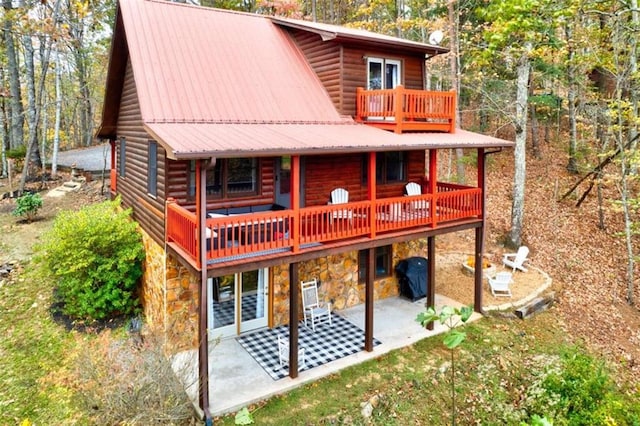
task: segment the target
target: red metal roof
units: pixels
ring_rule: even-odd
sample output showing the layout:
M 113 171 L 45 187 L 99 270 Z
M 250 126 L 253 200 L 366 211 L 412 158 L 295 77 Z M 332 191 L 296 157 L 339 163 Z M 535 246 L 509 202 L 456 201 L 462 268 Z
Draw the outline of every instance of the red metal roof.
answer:
M 209 156 L 220 158 L 245 155 L 254 156 L 265 156 L 291 154 L 311 154 L 323 152 L 359 152 L 419 149 L 496 147 L 510 147 L 514 143 L 480 134 L 459 130 L 454 133 L 414 133 L 398 134 L 378 129 L 362 124 L 220 124 L 160 123 L 153 123 L 146 126 L 149 133 L 159 141 L 172 141 L 170 146 L 165 146 L 169 157 L 177 159 L 198 158 Z
M 342 121 L 320 81 L 287 34 L 263 16 L 191 6 L 164 1 L 136 0 L 120 0 L 120 6 L 143 119 L 146 123 L 159 122 L 336 122 Z
M 120 0 L 101 129 L 98 134 L 103 137 L 117 137 L 117 114 L 126 52 L 123 41 L 125 36 L 139 100 L 143 126 L 166 149 L 168 157 L 173 159 L 254 155 L 266 155 L 440 148 L 513 146 L 511 142 L 463 131 L 452 134 L 430 133 L 400 135 L 356 123 L 350 118 L 340 116 L 318 78 L 285 30 L 268 17 L 156 0 Z M 434 47 L 358 30 L 339 30 L 338 37 L 357 38 L 366 43 L 382 43 L 433 52 Z M 297 25 L 308 31 L 337 31 L 335 26 L 300 24 L 288 19 L 286 26 Z

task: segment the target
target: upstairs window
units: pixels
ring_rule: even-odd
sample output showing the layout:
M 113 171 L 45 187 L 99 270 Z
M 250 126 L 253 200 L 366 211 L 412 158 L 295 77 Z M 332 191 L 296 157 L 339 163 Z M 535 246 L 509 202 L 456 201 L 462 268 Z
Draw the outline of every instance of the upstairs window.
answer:
M 401 84 L 401 61 L 397 60 L 381 58 L 376 58 L 371 57 L 367 59 L 368 76 L 367 85 L 367 90 L 392 89 Z
M 256 158 L 234 158 L 232 159 L 221 159 L 217 161 L 214 168 L 207 170 L 206 185 L 206 194 L 214 197 L 221 198 L 225 198 L 257 194 L 258 163 Z M 189 164 L 189 197 L 195 196 L 196 186 L 196 163 L 193 159 Z

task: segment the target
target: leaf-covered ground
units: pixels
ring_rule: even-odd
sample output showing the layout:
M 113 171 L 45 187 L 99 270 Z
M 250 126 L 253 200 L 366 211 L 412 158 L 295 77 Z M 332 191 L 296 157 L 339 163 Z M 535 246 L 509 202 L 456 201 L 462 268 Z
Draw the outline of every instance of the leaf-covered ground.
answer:
M 580 178 L 565 171 L 566 155 L 564 150 L 548 144 L 542 144 L 543 158 L 537 159 L 528 155 L 523 242 L 531 249 L 530 260 L 553 277 L 555 288 L 559 290 L 555 310 L 558 314 L 558 327 L 565 327 L 568 333 L 576 339 L 582 340 L 591 348 L 605 355 L 636 383 L 640 383 L 640 316 L 638 310 L 626 303 L 627 282 L 626 277 L 627 259 L 624 238 L 619 234 L 623 229 L 622 214 L 614 208 L 612 201 L 620 197 L 610 181 L 603 188 L 603 209 L 605 229 L 599 229 L 599 208 L 595 187 L 579 208 L 575 203 L 587 188 L 589 181 L 585 182 L 566 200 L 560 201 L 561 196 Z M 510 229 L 513 168 L 513 151 L 507 150 L 493 156 L 489 167 L 487 200 L 488 214 L 487 251 L 500 252 L 506 250 L 497 244 Z M 636 283 L 634 291 L 635 300 L 639 300 L 640 292 Z M 609 166 L 608 173 L 615 173 L 615 166 Z

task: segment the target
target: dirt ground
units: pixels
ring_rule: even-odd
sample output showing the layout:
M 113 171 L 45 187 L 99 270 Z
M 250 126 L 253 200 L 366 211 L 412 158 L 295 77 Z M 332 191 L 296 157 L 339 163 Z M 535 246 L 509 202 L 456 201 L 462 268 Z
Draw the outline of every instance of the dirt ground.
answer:
M 436 237 L 436 268 L 435 287 L 436 293 L 443 295 L 467 305 L 474 305 L 474 277 L 461 266 L 469 256 L 473 255 L 474 244 L 471 233 L 460 232 Z M 500 305 L 506 303 L 516 303 L 542 288 L 547 283 L 547 277 L 532 264 L 526 273 L 518 271 L 513 274 L 512 297 L 495 297 L 491 294 L 486 275 L 483 280 L 483 306 Z M 501 262 L 503 251 L 497 248 L 485 258 L 496 267 L 496 272 L 512 270 L 504 268 Z
M 29 260 L 33 254 L 33 246 L 38 242 L 43 231 L 51 226 L 51 222 L 61 210 L 79 209 L 83 206 L 106 198 L 101 193 L 102 182 L 98 181 L 89 182 L 81 185 L 78 191 L 67 193 L 63 196 L 49 196 L 49 191 L 61 185 L 65 182 L 71 180 L 71 176 L 63 173 L 58 180 L 45 182 L 43 186 L 41 182 L 28 183 L 27 189 L 40 192 L 43 199 L 43 206 L 35 220 L 29 223 L 22 219 L 11 214 L 16 206 L 15 199 L 11 198 L 0 199 L 0 263 L 13 262 L 23 262 Z M 0 195 L 9 191 L 7 179 L 0 179 Z

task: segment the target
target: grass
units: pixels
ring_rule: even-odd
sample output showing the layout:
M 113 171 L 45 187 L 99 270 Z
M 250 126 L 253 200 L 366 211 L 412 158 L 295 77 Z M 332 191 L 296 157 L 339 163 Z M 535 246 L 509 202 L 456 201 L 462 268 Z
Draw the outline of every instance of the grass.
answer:
M 608 381 L 610 371 L 568 338 L 552 309 L 526 321 L 497 317 L 487 317 L 466 326 L 467 338 L 455 351 L 456 420 L 458 424 L 529 424 L 532 415 L 549 415 L 556 425 L 585 423 L 569 421 L 572 408 L 566 409 L 557 400 L 570 392 L 573 404 L 577 399 L 588 402 L 589 410 L 619 411 L 619 418 L 632 420 L 614 422 L 609 424 L 640 424 L 638 408 L 633 409 L 633 391 L 628 394 Z M 256 424 L 265 425 L 365 424 L 398 425 L 424 424 L 443 425 L 452 424 L 450 352 L 443 346 L 441 334 L 389 353 L 256 405 L 249 407 Z M 77 355 L 82 354 L 88 337 L 67 330 L 52 320 L 49 311 L 53 286 L 28 266 L 18 279 L 0 286 L 0 327 L 5 333 L 0 342 L 0 357 L 4 366 L 0 369 L 0 424 L 91 424 L 91 413 L 79 403 L 82 399 L 77 392 L 82 388 L 76 381 Z M 550 382 L 556 393 L 544 393 L 550 366 L 563 373 Z M 372 415 L 366 419 L 360 412 L 367 401 L 373 405 Z M 231 425 L 235 423 L 233 414 L 216 420 L 216 424 Z M 589 382 L 590 372 L 602 370 L 595 381 Z M 563 367 L 563 358 L 572 361 Z M 600 413 L 589 418 L 601 419 Z
M 442 345 L 442 336 L 435 336 L 408 347 L 394 351 L 379 358 L 344 370 L 331 376 L 249 408 L 257 425 L 365 424 L 398 425 L 425 424 L 442 425 L 451 424 L 451 384 L 450 353 Z M 456 424 L 529 424 L 533 415 L 548 416 L 558 424 L 584 424 L 569 421 L 571 415 L 537 393 L 545 386 L 551 366 L 562 368 L 565 353 L 582 354 L 584 350 L 570 341 L 561 328 L 552 310 L 527 321 L 492 317 L 467 325 L 468 338 L 456 351 Z M 613 404 L 629 408 L 634 404 L 633 396 L 627 397 L 621 389 L 615 389 L 612 397 L 604 393 L 602 399 L 611 399 Z M 361 413 L 362 407 L 369 400 L 375 405 L 371 417 L 365 418 Z M 217 424 L 234 425 L 233 414 L 216 420 Z M 587 377 L 578 379 L 575 387 L 580 388 L 580 380 L 589 381 Z M 586 356 L 594 365 L 599 363 L 592 357 Z M 611 424 L 638 424 L 620 422 Z
M 0 357 L 2 364 L 0 371 L 0 424 L 59 424 L 67 423 L 87 424 L 86 418 L 75 403 L 73 385 L 69 380 L 79 342 L 78 337 L 57 324 L 51 318 L 49 308 L 51 304 L 52 286 L 41 278 L 38 273 L 28 266 L 15 282 L 6 281 L 0 289 L 0 326 L 3 336 L 0 340 Z

